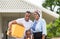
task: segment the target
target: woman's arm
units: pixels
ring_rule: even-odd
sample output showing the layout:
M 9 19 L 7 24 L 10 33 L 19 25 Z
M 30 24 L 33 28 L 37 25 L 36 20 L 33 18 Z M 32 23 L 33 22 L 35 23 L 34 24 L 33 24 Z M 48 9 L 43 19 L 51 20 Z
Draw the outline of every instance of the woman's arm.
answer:
M 42 22 L 42 39 L 45 39 L 45 37 L 47 34 L 46 25 L 46 21 L 44 19 Z
M 45 39 L 45 35 L 42 35 L 42 39 Z

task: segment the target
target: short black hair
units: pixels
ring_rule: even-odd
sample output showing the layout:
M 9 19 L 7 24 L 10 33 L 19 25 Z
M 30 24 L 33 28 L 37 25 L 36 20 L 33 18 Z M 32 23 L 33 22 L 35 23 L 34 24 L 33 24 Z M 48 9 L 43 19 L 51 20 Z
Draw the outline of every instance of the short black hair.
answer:
M 25 33 L 27 34 L 27 32 L 30 32 L 32 34 L 31 30 L 29 29 L 28 31 L 27 29 Z
M 26 13 L 31 14 L 31 12 L 30 11 L 26 11 Z

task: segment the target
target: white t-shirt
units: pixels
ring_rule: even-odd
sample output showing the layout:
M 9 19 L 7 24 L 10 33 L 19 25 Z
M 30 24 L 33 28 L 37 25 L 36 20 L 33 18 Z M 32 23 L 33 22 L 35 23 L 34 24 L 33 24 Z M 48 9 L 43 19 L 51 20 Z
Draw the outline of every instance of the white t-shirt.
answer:
M 30 19 L 28 22 L 24 20 L 26 19 L 24 18 L 20 18 L 15 21 L 19 24 L 20 23 L 22 23 L 24 25 L 25 29 L 25 31 L 31 28 L 33 23 Z M 24 31 L 24 33 L 25 33 L 25 32 Z

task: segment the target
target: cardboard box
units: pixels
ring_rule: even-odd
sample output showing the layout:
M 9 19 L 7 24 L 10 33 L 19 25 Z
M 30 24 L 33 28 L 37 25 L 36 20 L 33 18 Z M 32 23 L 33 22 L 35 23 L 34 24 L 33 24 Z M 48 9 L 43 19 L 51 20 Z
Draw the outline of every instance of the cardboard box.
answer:
M 11 36 L 13 37 L 20 38 L 24 36 L 24 32 L 25 28 L 21 25 L 17 24 L 12 24 L 12 26 L 11 31 L 12 29 Z M 7 33 L 9 33 L 8 31 Z

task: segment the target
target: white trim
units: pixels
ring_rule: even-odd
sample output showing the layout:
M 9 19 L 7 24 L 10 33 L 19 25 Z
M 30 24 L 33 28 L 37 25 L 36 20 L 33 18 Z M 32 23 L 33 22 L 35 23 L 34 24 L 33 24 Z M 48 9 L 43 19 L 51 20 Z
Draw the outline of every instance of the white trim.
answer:
M 29 11 L 33 12 L 35 10 L 31 9 L 29 10 L 23 9 L 0 9 L 0 12 L 24 12 Z
M 42 11 L 56 18 L 60 17 L 58 16 L 60 15 L 56 13 L 44 8 L 45 7 L 41 7 Z

